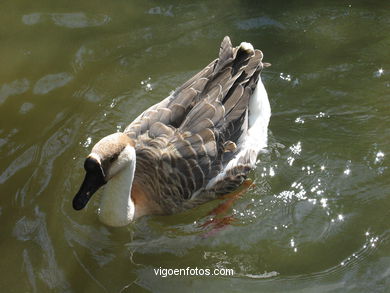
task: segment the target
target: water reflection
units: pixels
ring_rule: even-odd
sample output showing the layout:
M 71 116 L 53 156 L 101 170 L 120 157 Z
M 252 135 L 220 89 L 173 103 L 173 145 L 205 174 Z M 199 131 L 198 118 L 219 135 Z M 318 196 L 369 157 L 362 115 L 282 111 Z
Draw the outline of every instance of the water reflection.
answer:
M 150 8 L 147 12 L 149 14 L 163 15 L 164 16 L 174 17 L 173 9 L 173 5 L 169 5 L 169 6 L 165 8 L 163 7 L 158 6 Z
M 374 74 L 374 77 L 381 77 L 384 73 L 384 72 L 383 68 L 379 68 Z
M 24 78 L 22 79 L 13 81 L 13 82 L 7 84 L 3 84 L 0 89 L 0 105 L 6 101 L 9 96 L 22 94 L 28 90 L 30 86 L 30 81 Z
M 153 90 L 151 82 L 151 78 L 149 76 L 147 79 L 143 80 L 140 82 L 141 86 L 144 90 L 148 92 L 148 91 L 152 91 Z
M 110 17 L 106 15 L 96 15 L 88 16 L 82 12 L 76 12 L 74 13 L 37 13 L 27 14 L 22 16 L 22 22 L 27 25 L 33 25 L 44 22 L 50 20 L 56 25 L 65 27 L 70 28 L 81 28 L 99 26 L 104 25 L 110 22 Z
M 23 103 L 20 108 L 19 113 L 24 114 L 28 113 L 32 108 L 33 110 L 34 104 L 27 102 L 25 103 Z
M 252 18 L 236 22 L 236 25 L 239 29 L 244 30 L 249 30 L 263 28 L 268 27 L 272 27 L 281 29 L 285 29 L 285 26 L 281 23 L 267 16 L 259 16 L 261 17 Z
M 55 89 L 63 86 L 70 82 L 73 78 L 73 76 L 68 73 L 64 72 L 63 73 L 51 74 L 45 76 L 38 80 L 35 84 L 33 89 L 33 93 L 42 95 L 50 92 Z
M 40 251 L 25 249 L 23 251 L 23 257 L 25 269 L 28 275 L 29 280 L 33 289 L 36 290 L 36 283 L 38 278 L 44 281 L 47 285 L 49 289 L 53 289 L 66 291 L 70 289 L 69 283 L 65 280 L 63 271 L 59 267 L 56 260 L 55 252 L 52 241 L 49 235 L 46 225 L 46 217 L 44 213 L 40 211 L 39 207 L 35 207 L 35 217 L 33 218 L 23 217 L 17 221 L 13 230 L 13 234 L 18 240 L 26 242 L 27 241 L 33 241 L 40 247 Z M 39 271 L 36 270 L 37 264 L 32 265 L 33 262 L 31 254 L 34 254 L 34 260 L 39 262 L 43 261 Z M 42 256 L 42 259 L 36 259 L 37 253 Z
M 28 166 L 34 159 L 36 155 L 37 151 L 37 146 L 31 146 L 18 157 L 12 161 L 12 163 L 4 170 L 0 176 L 0 184 L 4 183 L 16 173 L 20 170 Z

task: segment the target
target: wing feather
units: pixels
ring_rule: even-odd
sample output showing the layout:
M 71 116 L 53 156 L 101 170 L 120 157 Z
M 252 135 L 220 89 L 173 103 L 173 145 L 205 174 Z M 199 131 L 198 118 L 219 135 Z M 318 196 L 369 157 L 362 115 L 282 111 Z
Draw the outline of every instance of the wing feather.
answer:
M 225 37 L 221 44 L 219 58 L 213 61 L 197 74 L 178 88 L 166 99 L 147 110 L 124 130 L 129 136 L 138 138 L 140 156 L 147 153 L 150 161 L 160 162 L 161 170 L 164 174 L 161 180 L 150 185 L 160 185 L 159 192 L 168 192 L 179 193 L 173 195 L 159 194 L 160 199 L 168 200 L 170 196 L 177 200 L 199 200 L 198 196 L 203 191 L 212 191 L 218 194 L 228 192 L 240 185 L 245 178 L 250 169 L 250 162 L 256 159 L 257 153 L 250 152 L 238 160 L 237 166 L 228 171 L 222 179 L 215 182 L 210 186 L 210 182 L 229 162 L 241 149 L 240 139 L 248 129 L 248 112 L 249 102 L 257 83 L 263 64 L 261 51 L 242 46 L 236 48 L 232 47 L 229 37 Z M 149 172 L 150 165 L 142 160 L 137 166 L 136 172 Z M 169 202 L 179 209 L 180 203 Z M 153 187 L 148 187 L 153 189 L 152 193 L 158 190 Z M 164 168 L 170 171 L 165 173 Z M 158 139 L 158 143 L 152 142 Z M 159 149 L 153 149 L 157 145 Z

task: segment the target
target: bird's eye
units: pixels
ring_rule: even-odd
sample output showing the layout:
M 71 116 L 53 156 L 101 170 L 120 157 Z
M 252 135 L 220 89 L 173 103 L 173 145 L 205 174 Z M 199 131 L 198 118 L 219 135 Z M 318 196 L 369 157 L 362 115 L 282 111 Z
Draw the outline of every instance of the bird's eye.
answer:
M 109 160 L 110 163 L 113 163 L 118 157 L 118 155 L 113 155 Z

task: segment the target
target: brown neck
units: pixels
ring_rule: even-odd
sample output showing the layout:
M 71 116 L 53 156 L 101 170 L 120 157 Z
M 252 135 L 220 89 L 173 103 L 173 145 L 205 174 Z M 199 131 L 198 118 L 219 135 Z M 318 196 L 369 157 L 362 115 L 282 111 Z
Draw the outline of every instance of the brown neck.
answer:
M 134 180 L 132 187 L 131 193 L 131 197 L 134 203 L 135 209 L 135 219 L 141 217 L 145 215 L 150 215 L 163 214 L 163 210 L 161 208 L 155 201 L 151 199 L 151 196 L 149 196 L 146 190 L 146 188 L 143 188 L 142 185 L 135 181 Z

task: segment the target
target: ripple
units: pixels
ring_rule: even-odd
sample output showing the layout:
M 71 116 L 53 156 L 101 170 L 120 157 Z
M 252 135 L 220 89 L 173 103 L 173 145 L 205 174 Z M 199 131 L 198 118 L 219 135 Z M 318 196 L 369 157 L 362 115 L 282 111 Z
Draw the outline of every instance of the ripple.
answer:
M 33 93 L 35 94 L 39 94 L 41 95 L 46 94 L 57 88 L 62 87 L 71 81 L 74 77 L 70 74 L 66 72 L 61 72 L 63 73 L 51 74 L 47 75 L 38 80 L 35 85 L 33 89 Z
M 69 28 L 80 28 L 100 26 L 104 25 L 110 22 L 111 18 L 107 15 L 102 14 L 89 16 L 82 12 L 77 12 L 73 13 L 35 13 L 27 14 L 22 16 L 22 22 L 27 25 L 34 25 L 45 21 L 50 20 L 56 25 Z
M 27 14 L 22 16 L 22 22 L 25 24 L 29 25 L 33 25 L 38 23 L 42 21 L 41 16 L 43 15 L 40 13 L 30 13 L 32 14 Z
M 26 271 L 28 278 L 28 280 L 32 287 L 33 291 L 33 292 L 37 292 L 36 277 L 34 272 L 34 268 L 31 261 L 29 254 L 27 249 L 24 249 L 23 252 L 23 265 Z
M 295 278 L 302 280 L 306 279 L 310 280 L 317 279 L 323 279 L 328 277 L 332 275 L 340 275 L 341 272 L 346 271 L 351 272 L 352 267 L 356 268 L 378 249 L 378 247 L 381 243 L 385 243 L 389 240 L 390 232 L 388 231 L 379 236 L 372 235 L 368 232 L 364 233 L 366 238 L 364 242 L 359 249 L 351 253 L 346 257 L 341 260 L 338 264 L 329 268 L 325 270 L 314 273 L 302 275 L 294 277 Z
M 261 28 L 266 27 L 272 27 L 281 29 L 285 29 L 285 26 L 281 23 L 269 17 L 265 16 L 259 16 L 261 17 L 252 18 L 244 20 L 237 21 L 236 24 L 237 27 L 242 30 L 249 30 Z
M 272 272 L 265 272 L 262 274 L 246 274 L 243 276 L 248 277 L 254 279 L 266 279 L 275 277 L 279 275 L 279 273 L 275 271 L 270 271 Z
M 95 102 L 95 103 L 103 100 L 106 96 L 103 92 L 99 91 L 99 90 L 92 87 L 90 87 L 84 90 L 83 97 L 87 100 L 91 102 Z
M 50 289 L 58 289 L 61 291 L 66 291 L 70 288 L 69 284 L 66 280 L 63 272 L 59 267 L 56 260 L 54 248 L 46 225 L 47 221 L 44 213 L 40 211 L 39 207 L 35 207 L 34 211 L 35 213 L 35 218 L 22 217 L 16 223 L 13 230 L 13 234 L 17 240 L 25 242 L 26 241 L 34 241 L 41 249 L 42 259 L 40 264 L 33 264 L 34 270 L 39 270 L 39 276 L 41 280 L 45 282 Z M 32 264 L 29 255 L 29 250 L 25 249 L 23 254 L 25 266 L 30 279 L 30 283 L 35 284 L 36 280 L 36 275 L 31 272 Z
M 84 68 L 86 62 L 93 60 L 94 60 L 94 50 L 86 47 L 87 46 L 83 45 L 77 51 L 74 58 L 73 65 L 75 71 L 82 70 L 80 69 Z
M 72 117 L 73 118 L 64 123 L 64 122 L 60 120 L 49 128 L 58 128 L 53 134 L 45 140 L 41 142 L 40 155 L 36 160 L 39 165 L 33 169 L 31 174 L 24 184 L 16 194 L 16 199 L 19 200 L 22 207 L 25 205 L 25 200 L 29 195 L 31 200 L 35 197 L 40 195 L 44 192 L 51 181 L 53 174 L 53 168 L 55 160 L 60 156 L 71 146 L 76 134 L 76 130 L 80 124 L 80 119 Z M 4 175 L 4 180 L 8 178 L 21 168 L 20 166 L 16 165 L 17 159 L 12 164 L 0 177 Z M 27 162 L 31 163 L 33 157 L 31 153 L 21 155 L 22 159 L 18 161 L 25 162 L 24 157 L 28 158 Z M 38 151 L 37 148 L 33 150 L 35 155 Z M 58 124 L 63 124 L 62 127 L 58 127 Z M 25 163 L 20 163 L 22 167 Z M 19 168 L 13 168 L 14 165 Z
M 25 151 L 18 157 L 11 162 L 11 163 L 0 176 L 0 184 L 4 183 L 11 177 L 19 171 L 24 168 L 30 165 L 34 158 L 37 152 L 38 148 L 37 146 L 33 145 Z
M 147 11 L 148 14 L 155 15 L 161 15 L 166 16 L 173 17 L 174 15 L 172 11 L 173 6 L 171 5 L 170 4 L 167 8 L 163 8 L 158 6 L 151 8 Z
M 298 116 L 294 121 L 295 123 L 299 124 L 303 124 L 307 122 L 312 121 L 318 120 L 324 118 L 330 118 L 330 115 L 324 112 L 321 111 L 315 114 L 307 114 Z
M 27 103 L 23 103 L 20 108 L 19 113 L 24 114 L 25 114 L 31 110 L 32 108 L 33 110 L 34 104 L 33 104 L 29 102 L 25 102 Z
M 3 84 L 1 88 L 0 89 L 0 105 L 6 101 L 9 96 L 21 94 L 25 92 L 29 89 L 30 85 L 30 81 L 24 78 L 23 79 L 19 79 L 7 84 Z
M 74 141 L 75 135 L 75 130 L 79 127 L 80 123 L 80 119 L 74 119 L 69 121 L 50 136 L 43 144 L 41 151 L 41 155 L 39 165 L 41 169 L 40 175 L 35 177 L 35 183 L 39 183 L 41 186 L 37 194 L 39 194 L 44 191 L 46 187 L 49 183 L 51 179 L 53 172 L 52 172 L 54 161 L 61 155 L 71 146 L 71 142 Z
M 71 247 L 75 247 L 75 243 L 76 244 L 88 249 L 99 266 L 103 266 L 111 262 L 115 257 L 115 255 L 106 251 L 116 244 L 109 238 L 110 234 L 104 226 L 100 229 L 86 225 L 82 225 L 75 223 L 77 222 L 72 221 L 72 226 L 71 226 L 65 230 L 65 238 Z
M 89 17 L 84 14 L 85 13 L 60 13 L 51 15 L 53 22 L 57 25 L 66 27 L 71 28 L 79 28 L 88 27 L 101 26 L 106 24 L 110 21 L 110 17 L 106 15 L 97 15 Z

